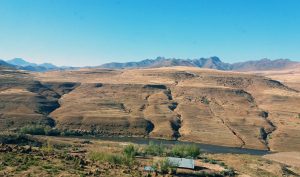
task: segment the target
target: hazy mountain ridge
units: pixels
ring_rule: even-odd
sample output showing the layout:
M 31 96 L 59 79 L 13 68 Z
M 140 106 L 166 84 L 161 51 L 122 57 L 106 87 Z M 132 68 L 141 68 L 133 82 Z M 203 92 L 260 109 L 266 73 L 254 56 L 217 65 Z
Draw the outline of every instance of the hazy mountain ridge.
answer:
M 157 68 L 161 67 L 182 66 L 187 66 L 212 69 L 223 70 L 249 71 L 274 70 L 290 69 L 295 67 L 300 66 L 300 62 L 292 61 L 288 59 L 280 59 L 272 60 L 264 58 L 265 59 L 233 63 L 232 64 L 223 62 L 220 58 L 215 56 L 207 58 L 187 59 L 168 58 L 162 57 L 158 57 L 155 59 L 147 59 L 135 62 L 127 62 L 123 63 L 113 62 L 104 64 L 99 66 L 83 67 L 74 67 L 64 66 L 60 67 L 49 63 L 45 63 L 39 64 L 28 62 L 21 58 L 17 58 L 5 61 L 0 59 L 0 66 L 11 67 L 24 70 L 38 72 L 42 72 L 54 70 L 70 70 L 82 68 L 105 68 L 112 69 L 135 68 Z
M 0 61 L 5 63 L 0 63 L 0 65 L 2 65 L 8 67 L 15 67 L 13 68 L 24 70 L 38 72 L 42 72 L 56 70 L 63 70 L 70 69 L 68 70 L 78 69 L 78 67 L 62 66 L 57 66 L 51 63 L 46 63 L 38 64 L 29 62 L 21 58 L 15 58 L 13 59 L 4 61 L 4 60 Z
M 59 69 L 60 68 L 50 63 L 46 63 L 38 64 L 29 62 L 21 58 L 13 58 L 15 59 L 7 60 L 6 62 L 14 66 L 18 69 L 41 72 L 46 71 Z
M 282 59 L 272 60 L 265 58 L 260 60 L 254 61 L 250 61 L 235 63 L 230 66 L 232 66 L 232 70 L 248 71 L 263 70 L 268 70 L 285 69 L 292 68 L 300 64 L 299 62 L 288 60 L 290 59 Z
M 191 66 L 203 68 L 209 68 L 221 70 L 230 70 L 230 64 L 222 62 L 218 57 L 203 58 L 195 59 L 182 59 L 170 58 L 170 59 L 162 57 L 158 57 L 155 59 L 148 59 L 137 62 L 133 62 L 119 63 L 114 62 L 101 65 L 98 67 L 105 68 L 117 69 L 126 68 L 153 68 L 160 67 L 179 66 Z
M 101 68 L 119 69 L 124 68 L 154 68 L 159 67 L 182 66 L 190 66 L 202 68 L 207 68 L 221 70 L 231 70 L 244 71 L 267 70 L 272 70 L 285 69 L 293 67 L 296 65 L 299 65 L 299 62 L 288 60 L 290 59 L 279 59 L 275 60 L 265 59 L 249 61 L 235 63 L 231 64 L 222 62 L 218 57 L 203 58 L 195 59 L 178 59 L 172 58 L 168 59 L 163 57 L 158 57 L 155 59 L 148 59 L 137 62 L 115 63 L 116 62 L 111 63 L 107 63 L 99 66 Z
M 5 61 L 0 59 L 0 67 L 8 67 L 13 68 L 14 66 L 6 62 Z

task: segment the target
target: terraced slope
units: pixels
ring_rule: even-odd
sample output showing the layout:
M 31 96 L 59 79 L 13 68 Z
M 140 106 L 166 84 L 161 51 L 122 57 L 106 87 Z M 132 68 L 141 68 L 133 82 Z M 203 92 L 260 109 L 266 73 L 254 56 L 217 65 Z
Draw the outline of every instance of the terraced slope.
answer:
M 21 127 L 27 124 L 33 124 L 37 123 L 50 125 L 51 126 L 55 125 L 55 121 L 48 116 L 52 111 L 59 107 L 58 99 L 65 93 L 67 93 L 76 87 L 77 84 L 73 83 L 52 83 L 44 84 L 38 81 L 34 80 L 31 75 L 25 72 L 18 71 L 5 68 L 1 68 L 0 71 L 0 129 L 2 130 L 13 129 Z
M 43 114 L 54 120 L 57 128 L 108 136 L 147 136 L 155 138 L 174 139 L 229 146 L 259 149 L 281 150 L 300 150 L 300 139 L 299 135 L 300 125 L 299 111 L 300 103 L 300 95 L 298 91 L 288 87 L 277 81 L 261 76 L 235 72 L 228 72 L 188 67 L 173 67 L 171 68 L 145 69 L 119 70 L 89 69 L 74 71 L 58 71 L 29 74 L 41 84 L 40 88 L 46 87 L 49 93 L 55 92 L 58 96 L 51 96 L 45 97 L 59 104 L 56 108 Z M 44 95 L 38 90 L 28 90 L 35 94 Z

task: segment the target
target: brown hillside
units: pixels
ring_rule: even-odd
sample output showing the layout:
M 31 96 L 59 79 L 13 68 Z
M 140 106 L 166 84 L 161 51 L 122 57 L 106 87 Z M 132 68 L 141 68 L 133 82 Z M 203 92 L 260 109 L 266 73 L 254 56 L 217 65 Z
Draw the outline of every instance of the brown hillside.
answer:
M 174 139 L 229 146 L 260 149 L 283 150 L 300 150 L 300 120 L 299 116 L 300 98 L 299 92 L 267 77 L 244 73 L 220 71 L 187 67 L 173 67 L 170 68 L 119 70 L 95 69 L 84 69 L 76 71 L 55 71 L 43 73 L 28 74 L 40 83 L 50 93 L 54 92 L 57 96 L 44 95 L 41 91 L 35 89 L 31 90 L 25 85 L 26 94 L 36 94 L 44 96 L 48 100 L 59 103 L 55 109 L 42 114 L 54 119 L 58 128 L 103 135 L 124 136 L 148 136 L 156 138 Z M 1 93 L 7 93 L 10 89 L 2 89 Z M 35 105 L 39 105 L 40 101 L 31 101 Z M 15 93 L 11 93 L 16 98 L 21 98 Z M 2 108 L 3 115 L 7 111 Z

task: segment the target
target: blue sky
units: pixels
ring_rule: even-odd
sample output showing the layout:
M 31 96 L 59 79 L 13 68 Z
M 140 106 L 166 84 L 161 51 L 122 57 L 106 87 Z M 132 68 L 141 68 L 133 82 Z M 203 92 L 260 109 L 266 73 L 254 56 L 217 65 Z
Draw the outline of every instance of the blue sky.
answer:
M 232 62 L 265 58 L 275 59 L 280 58 L 288 58 L 300 61 L 300 0 L 295 0 L 0 0 L 0 59 L 10 59 L 16 57 L 21 57 L 37 63 L 50 62 L 59 65 L 70 65 L 74 66 L 97 65 L 111 61 L 118 62 L 133 61 L 160 56 L 180 58 L 192 58 L 218 56 L 225 62 Z

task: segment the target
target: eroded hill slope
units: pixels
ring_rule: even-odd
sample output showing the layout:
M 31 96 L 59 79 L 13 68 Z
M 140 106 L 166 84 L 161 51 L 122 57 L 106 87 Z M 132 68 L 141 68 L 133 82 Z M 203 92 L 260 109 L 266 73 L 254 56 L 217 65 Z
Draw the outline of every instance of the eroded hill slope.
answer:
M 43 97 L 58 103 L 57 107 L 44 115 L 54 120 L 57 128 L 108 136 L 147 136 L 155 138 L 175 139 L 228 146 L 259 149 L 284 150 L 300 150 L 300 120 L 299 116 L 300 98 L 299 92 L 284 85 L 277 81 L 261 76 L 240 73 L 201 69 L 189 67 L 173 67 L 171 68 L 143 69 L 121 70 L 89 69 L 74 71 L 57 71 L 34 74 L 34 79 L 47 88 L 49 93 L 57 94 L 59 96 Z M 33 93 L 41 96 L 43 92 L 28 89 Z

